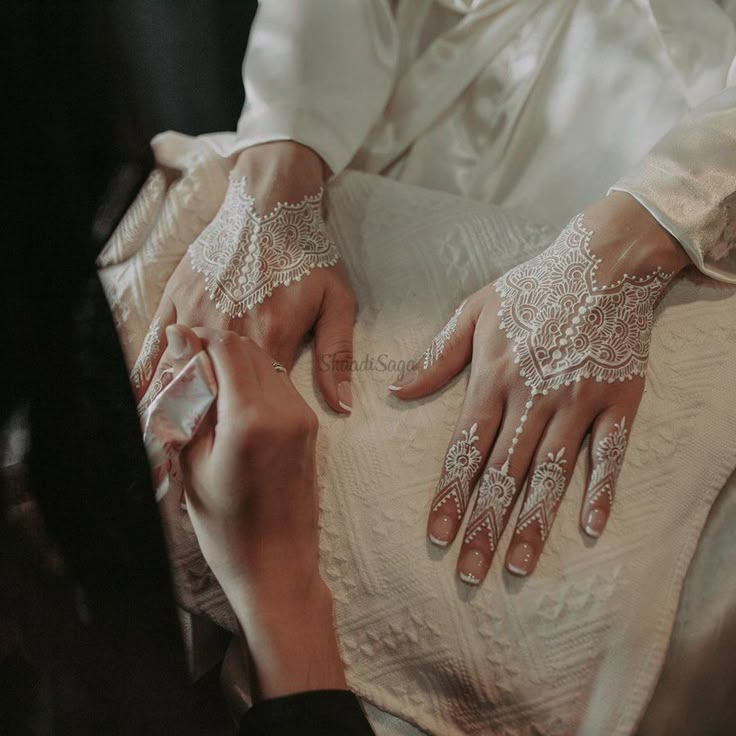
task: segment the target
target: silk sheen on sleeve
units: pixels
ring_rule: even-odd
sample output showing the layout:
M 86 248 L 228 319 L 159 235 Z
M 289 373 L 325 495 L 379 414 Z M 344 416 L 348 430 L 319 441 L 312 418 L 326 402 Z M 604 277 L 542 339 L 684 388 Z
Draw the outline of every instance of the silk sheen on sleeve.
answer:
M 630 193 L 679 241 L 699 270 L 716 279 L 736 284 L 736 87 L 730 86 L 690 112 L 679 124 L 663 137 L 635 168 L 615 184 L 611 189 Z
M 393 14 L 388 0 L 262 0 L 254 22 L 243 67 L 246 101 L 237 129 L 238 149 L 243 149 L 256 144 L 279 140 L 294 140 L 315 150 L 336 174 L 346 167 L 383 111 L 392 89 L 398 55 L 398 41 Z

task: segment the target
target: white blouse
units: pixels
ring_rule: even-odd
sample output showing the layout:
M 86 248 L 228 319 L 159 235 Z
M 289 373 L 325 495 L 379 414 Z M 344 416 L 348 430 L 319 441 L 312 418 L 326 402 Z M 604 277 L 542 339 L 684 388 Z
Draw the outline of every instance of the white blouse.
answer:
M 736 283 L 736 87 L 727 86 L 736 80 L 735 1 L 727 0 L 326 0 L 261 0 L 243 67 L 247 101 L 237 129 L 237 142 L 225 154 L 262 142 L 287 139 L 299 141 L 317 151 L 336 174 L 347 167 L 386 174 L 396 179 L 526 211 L 528 215 L 561 227 L 571 216 L 612 188 L 630 192 L 679 240 L 699 269 L 715 278 Z

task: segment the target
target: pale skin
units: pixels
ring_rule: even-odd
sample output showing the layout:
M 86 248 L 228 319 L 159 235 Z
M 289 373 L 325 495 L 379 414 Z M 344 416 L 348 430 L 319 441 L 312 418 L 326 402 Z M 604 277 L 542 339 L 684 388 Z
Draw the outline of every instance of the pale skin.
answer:
M 160 362 L 177 373 L 198 350 L 207 351 L 219 386 L 216 403 L 181 456 L 186 479 L 187 509 L 205 559 L 218 580 L 240 624 L 257 680 L 256 698 L 267 699 L 311 690 L 347 689 L 335 634 L 332 597 L 318 569 L 318 505 L 315 466 L 315 446 L 318 429 L 316 416 L 299 395 L 287 375 L 274 370 L 272 359 L 252 341 L 230 331 L 172 326 L 167 329 L 168 347 Z
M 285 287 L 276 287 L 270 297 L 239 318 L 232 318 L 217 309 L 205 288 L 204 278 L 193 270 L 189 258 L 185 255 L 168 281 L 152 323 L 160 331 L 159 340 L 163 350 L 166 344 L 166 327 L 171 323 L 228 330 L 250 338 L 290 370 L 307 334 L 314 333 L 315 365 L 329 368 L 315 371 L 320 390 L 328 406 L 338 413 L 349 414 L 352 406 L 349 368 L 352 356 L 352 340 L 356 303 L 341 262 L 330 268 L 317 268 L 300 280 Z M 319 191 L 329 175 L 329 170 L 320 157 L 310 149 L 291 140 L 250 147 L 237 156 L 234 172 L 248 178 L 248 190 L 255 200 L 256 211 L 261 214 L 271 211 L 277 202 L 297 203 Z M 143 380 L 137 388 L 138 401 L 144 395 L 150 383 Z
M 252 338 L 289 369 L 306 333 L 315 331 L 315 366 L 329 365 L 332 370 L 316 370 L 317 381 L 328 405 L 337 412 L 348 413 L 353 400 L 348 386 L 355 301 L 341 265 L 316 269 L 302 281 L 275 289 L 271 297 L 241 318 L 233 320 L 215 309 L 200 274 L 194 273 L 185 257 L 168 283 L 158 312 L 163 328 L 171 322 L 231 329 Z M 473 359 L 467 393 L 450 447 L 460 439 L 462 432 L 477 423 L 477 447 L 483 459 L 471 485 L 471 490 L 487 468 L 502 468 L 528 396 L 511 354 L 509 342 L 498 326 L 499 296 L 488 286 L 468 298 L 443 354 L 432 364 L 394 382 L 393 392 L 400 400 L 411 400 L 436 392 Z M 518 495 L 523 496 L 524 483 L 552 456 L 562 455 L 567 482 L 586 435 L 591 434 L 591 451 L 624 420 L 627 434 L 633 424 L 644 387 L 644 379 L 639 377 L 624 384 L 599 384 L 586 380 L 553 392 L 535 402 L 507 469 Z M 584 215 L 596 233 L 591 248 L 604 259 L 598 274 L 601 282 L 613 281 L 624 273 L 643 274 L 658 266 L 675 274 L 691 262 L 677 242 L 630 196 L 616 192 L 586 209 Z M 257 146 L 241 153 L 235 169 L 257 184 L 254 194 L 264 212 L 279 200 L 296 201 L 317 191 L 330 173 L 320 158 L 309 149 L 290 141 Z M 505 564 L 513 574 L 529 574 L 534 571 L 549 533 L 532 524 L 516 531 Z M 479 537 L 463 541 L 458 558 L 458 573 L 465 579 L 482 582 L 495 555 Z M 451 545 L 467 514 L 472 512 L 472 505 L 453 514 L 448 507 L 430 511 L 427 533 L 434 542 Z M 590 536 L 600 536 L 610 516 L 612 493 L 603 493 L 582 501 L 580 525 Z M 146 392 L 145 384 L 138 389 L 139 399 Z M 502 520 L 505 527 L 514 504 Z
M 508 458 L 507 474 L 513 479 L 517 496 L 521 495 L 525 480 L 540 466 L 565 447 L 563 468 L 566 473 L 565 488 L 585 437 L 591 433 L 591 449 L 597 446 L 625 416 L 627 427 L 633 423 L 644 389 L 644 377 L 613 384 L 584 380 L 537 398 L 510 457 L 508 453 L 530 394 L 515 362 L 511 343 L 499 328 L 499 295 L 487 286 L 469 297 L 443 354 L 425 370 L 421 367 L 395 381 L 391 392 L 405 402 L 429 395 L 443 387 L 470 362 L 471 369 L 467 392 L 450 446 L 462 439 L 462 432 L 477 423 L 475 446 L 483 457 L 471 482 L 472 489 L 487 467 L 501 469 Z M 624 274 L 645 274 L 658 267 L 675 274 L 690 263 L 688 256 L 675 240 L 628 194 L 615 193 L 586 209 L 584 215 L 586 223 L 595 233 L 590 249 L 603 259 L 598 275 L 600 283 L 617 280 Z M 508 571 L 518 575 L 527 575 L 534 571 L 547 538 L 537 523 L 515 529 L 504 563 Z M 480 583 L 487 574 L 495 554 L 482 533 L 462 540 L 458 553 L 457 572 L 465 582 Z M 473 504 L 460 512 L 454 504 L 448 503 L 429 512 L 427 531 L 430 540 L 443 547 L 453 542 Z M 592 502 L 583 501 L 580 517 L 581 528 L 591 537 L 600 537 L 611 512 L 609 495 L 602 494 Z M 513 504 L 505 512 L 501 527 L 508 523 Z

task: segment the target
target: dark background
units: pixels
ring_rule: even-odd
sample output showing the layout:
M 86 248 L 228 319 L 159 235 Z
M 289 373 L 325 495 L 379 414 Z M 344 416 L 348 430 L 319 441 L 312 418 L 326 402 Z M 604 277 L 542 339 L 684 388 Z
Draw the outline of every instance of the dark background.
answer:
M 173 128 L 190 134 L 234 128 L 244 99 L 240 70 L 256 0 L 67 0 L 60 2 L 5 0 L 0 7 L 0 67 L 3 71 L 2 157 L 2 236 L 0 250 L 0 446 L 7 419 L 20 416 L 31 437 L 20 484 L 30 492 L 42 515 L 44 531 L 62 553 L 62 571 L 46 566 L 26 529 L 16 528 L 5 512 L 15 502 L 13 486 L 0 474 L 0 734 L 73 734 L 77 736 L 218 733 L 232 729 L 215 702 L 218 688 L 192 693 L 187 679 L 179 627 L 175 615 L 167 560 L 133 401 L 117 337 L 94 268 L 95 257 L 153 165 L 148 142 L 154 133 Z

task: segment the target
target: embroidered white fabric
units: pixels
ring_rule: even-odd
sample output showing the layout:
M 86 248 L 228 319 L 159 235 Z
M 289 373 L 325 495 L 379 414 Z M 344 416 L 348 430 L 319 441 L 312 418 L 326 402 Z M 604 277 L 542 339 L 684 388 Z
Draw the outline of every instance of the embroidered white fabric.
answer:
M 570 467 L 571 485 L 534 576 L 514 581 L 495 563 L 481 588 L 458 590 L 455 572 L 456 555 L 427 550 L 425 527 L 427 510 L 465 394 L 467 372 L 430 400 L 407 406 L 385 395 L 386 373 L 362 371 L 354 376 L 355 409 L 348 422 L 324 409 L 314 388 L 309 350 L 298 359 L 291 376 L 320 418 L 319 460 L 322 516 L 321 565 L 335 599 L 338 634 L 350 684 L 362 698 L 434 735 L 511 734 L 516 736 L 602 733 L 625 736 L 633 731 L 654 687 L 670 634 L 684 575 L 712 502 L 736 464 L 736 326 L 733 320 L 736 294 L 679 279 L 664 299 L 653 335 L 647 385 L 618 485 L 616 508 L 603 536 L 591 548 L 581 540 L 578 518 L 585 480 L 584 461 Z M 361 307 L 355 333 L 355 354 L 419 355 L 441 322 L 463 298 L 541 251 L 556 235 L 502 209 L 351 172 L 330 186 L 330 221 Z M 128 354 L 137 355 L 164 285 L 157 278 L 170 258 L 183 255 L 190 244 L 176 234 L 165 253 L 141 248 L 124 262 L 112 260 L 101 275 L 118 314 L 130 313 L 121 335 Z M 228 626 L 234 622 L 214 580 L 203 565 L 185 517 L 179 521 L 191 545 L 172 550 L 178 593 L 187 608 Z M 179 230 L 204 224 L 215 215 L 226 179 L 215 156 L 189 168 L 189 183 L 199 198 L 167 219 Z M 207 150 L 198 140 L 160 137 L 157 152 L 162 162 L 183 169 L 180 150 Z M 498 555 L 504 553 L 510 534 L 501 537 Z
M 315 269 L 335 265 L 340 257 L 327 229 L 322 213 L 323 190 L 296 203 L 278 202 L 270 213 L 261 215 L 256 212 L 254 199 L 248 192 L 246 177 L 231 176 L 225 199 L 217 215 L 190 248 L 192 269 L 204 274 L 207 292 L 219 311 L 237 319 L 269 297 L 277 286 L 287 286 L 294 281 L 298 281 Z

